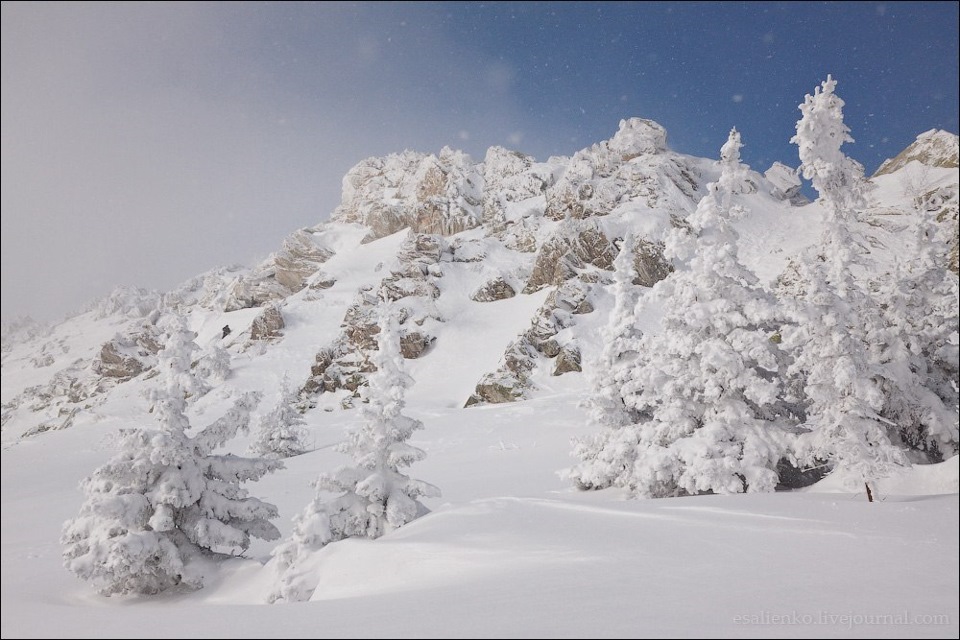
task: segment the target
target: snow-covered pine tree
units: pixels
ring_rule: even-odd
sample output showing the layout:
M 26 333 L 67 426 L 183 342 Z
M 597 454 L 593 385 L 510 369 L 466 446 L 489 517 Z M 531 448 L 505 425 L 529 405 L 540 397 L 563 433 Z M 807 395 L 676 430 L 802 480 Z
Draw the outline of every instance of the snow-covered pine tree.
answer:
M 693 240 L 674 237 L 668 241 L 667 251 L 677 258 L 692 253 L 688 266 L 657 284 L 650 294 L 663 305 L 659 332 L 645 334 L 639 344 L 637 361 L 621 391 L 627 406 L 642 418 L 636 427 L 638 440 L 633 466 L 624 484 L 637 497 L 662 497 L 706 492 L 727 493 L 773 491 L 778 481 L 776 466 L 789 450 L 779 411 L 780 395 L 778 376 L 781 359 L 772 337 L 775 305 L 754 274 L 739 261 L 737 250 L 738 235 L 731 221 L 744 213 L 733 197 L 751 187 L 747 168 L 740 161 L 740 136 L 734 128 L 722 150 L 721 173 L 689 220 Z
M 223 382 L 229 377 L 231 366 L 231 358 L 229 353 L 226 349 L 215 343 L 211 343 L 208 347 L 204 349 L 202 354 L 196 365 L 197 375 L 208 383 L 218 384 Z
M 257 438 L 250 448 L 250 454 L 270 458 L 286 458 L 302 454 L 307 451 L 305 421 L 303 417 L 296 407 L 297 396 L 296 390 L 291 388 L 288 377 L 284 375 L 281 384 L 277 403 L 274 408 L 260 419 Z
M 164 347 L 158 355 L 158 370 L 161 374 L 160 384 L 150 392 L 151 401 L 156 405 L 155 398 L 171 395 L 182 396 L 183 404 L 178 406 L 181 413 L 186 410 L 187 400 L 193 400 L 207 393 L 210 389 L 209 383 L 193 368 L 194 356 L 200 349 L 195 341 L 197 334 L 188 328 L 186 318 L 178 313 L 172 313 L 161 320 L 161 325 L 166 337 Z
M 883 380 L 885 401 L 881 416 L 897 424 L 901 441 L 925 461 L 937 462 L 958 452 L 958 343 L 958 308 L 960 301 L 957 276 L 946 268 L 948 245 L 941 236 L 941 229 L 936 220 L 937 207 L 925 207 L 921 197 L 915 197 L 917 217 L 914 228 L 914 249 L 911 260 L 898 262 L 895 273 L 881 285 L 885 340 L 872 340 L 877 357 L 888 373 Z
M 278 577 L 273 590 L 268 596 L 269 602 L 308 600 L 319 580 L 311 568 L 312 558 L 317 550 L 329 543 L 349 537 L 377 538 L 428 512 L 418 498 L 440 496 L 439 488 L 409 477 L 399 470 L 425 457 L 425 452 L 406 443 L 413 432 L 423 427 L 421 422 L 403 414 L 405 390 L 411 381 L 403 369 L 398 319 L 389 300 L 381 300 L 378 321 L 377 349 L 370 358 L 376 369 L 362 393 L 365 402 L 360 406 L 364 424 L 352 431 L 338 449 L 353 458 L 354 466 L 341 467 L 331 474 L 322 474 L 317 481 L 317 496 L 296 519 L 292 537 L 276 548 L 273 555 Z M 340 493 L 328 502 L 320 492 Z
M 638 416 L 632 415 L 624 403 L 621 390 L 637 355 L 637 346 L 641 333 L 635 324 L 634 309 L 637 301 L 639 286 L 632 284 L 635 277 L 633 234 L 628 232 L 623 239 L 619 253 L 614 262 L 613 287 L 614 306 L 606 326 L 601 329 L 602 350 L 589 375 L 591 391 L 585 402 L 589 415 L 589 425 L 595 429 L 594 434 L 574 440 L 573 455 L 580 460 L 576 465 L 561 473 L 582 490 L 601 489 L 623 483 L 624 475 L 631 473 L 636 452 L 637 438 L 633 426 Z
M 185 392 L 181 384 L 190 365 L 184 332 L 173 331 L 168 345 L 158 356 L 164 389 L 152 395 L 160 429 L 131 429 L 121 431 L 117 439 L 118 453 L 82 483 L 86 499 L 77 517 L 65 523 L 62 536 L 65 568 L 91 583 L 102 595 L 153 594 L 181 585 L 193 588 L 202 587 L 204 560 L 244 553 L 253 537 L 270 540 L 279 538 L 279 531 L 268 521 L 278 515 L 275 506 L 250 496 L 241 485 L 282 467 L 281 462 L 212 453 L 249 425 L 250 411 L 259 400 L 259 393 L 245 393 L 224 416 L 191 437 L 186 432 L 190 426 L 185 412 Z
M 784 329 L 784 344 L 795 357 L 789 373 L 802 379 L 807 403 L 804 434 L 798 439 L 797 458 L 808 465 L 825 464 L 865 485 L 868 498 L 872 499 L 869 482 L 886 476 L 895 466 L 907 463 L 902 450 L 890 439 L 890 426 L 879 416 L 884 404 L 878 368 L 872 361 L 863 337 L 867 331 L 883 328 L 876 304 L 850 273 L 865 245 L 851 229 L 857 209 L 864 207 L 862 167 L 843 153 L 840 146 L 852 141 L 842 115 L 843 102 L 835 93 L 836 82 L 830 77 L 799 107 L 802 113 L 792 142 L 798 145 L 802 173 L 819 193 L 823 207 L 825 231 L 820 243 L 804 252 L 797 266 L 805 291 L 799 299 L 787 300 L 785 305 L 791 312 L 793 324 Z

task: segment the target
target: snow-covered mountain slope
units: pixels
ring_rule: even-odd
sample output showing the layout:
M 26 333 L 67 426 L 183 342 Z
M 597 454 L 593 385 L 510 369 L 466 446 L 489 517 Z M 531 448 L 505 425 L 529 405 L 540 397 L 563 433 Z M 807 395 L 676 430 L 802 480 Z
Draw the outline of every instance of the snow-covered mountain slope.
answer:
M 958 153 L 957 135 L 938 129 L 933 129 L 919 135 L 916 140 L 895 157 L 882 163 L 875 173 L 874 177 L 892 173 L 904 167 L 909 163 L 914 161 L 927 166 L 950 168 L 957 168 L 960 164 L 960 153 Z
M 496 147 L 480 163 L 447 148 L 436 156 L 409 152 L 363 161 L 345 176 L 343 200 L 330 221 L 294 232 L 276 254 L 258 266 L 215 270 L 166 293 L 122 290 L 54 327 L 4 327 L 2 348 L 3 636 L 123 636 L 146 624 L 166 625 L 167 635 L 385 636 L 390 635 L 803 635 L 829 631 L 816 621 L 787 627 L 740 624 L 735 615 L 796 614 L 948 616 L 948 624 L 870 626 L 870 635 L 938 637 L 957 633 L 957 459 L 880 483 L 883 502 L 869 507 L 853 497 L 814 493 L 692 498 L 624 503 L 616 490 L 578 494 L 556 472 L 570 465 L 570 438 L 587 434 L 585 412 L 580 407 L 612 304 L 611 265 L 629 231 L 634 240 L 636 284 L 649 287 L 672 272 L 662 246 L 670 229 L 683 225 L 719 172 L 718 162 L 672 152 L 658 124 L 631 118 L 610 139 L 567 157 L 540 161 Z M 76 484 L 111 455 L 117 430 L 154 424 L 149 410 L 165 316 L 184 313 L 202 349 L 225 348 L 232 358 L 227 381 L 192 402 L 189 416 L 199 425 L 220 416 L 243 391 L 264 393 L 260 414 L 268 412 L 286 374 L 297 388 L 313 451 L 287 461 L 287 469 L 258 482 L 256 492 L 280 506 L 280 532 L 290 534 L 290 518 L 310 500 L 315 476 L 344 462 L 332 447 L 359 418 L 355 408 L 375 343 L 377 308 L 384 297 L 403 308 L 401 346 L 413 384 L 406 397 L 411 414 L 426 424 L 413 441 L 428 452 L 416 475 L 441 487 L 444 497 L 427 501 L 433 513 L 374 543 L 347 540 L 321 552 L 322 582 L 309 606 L 239 607 L 262 601 L 270 578 L 261 568 L 272 546 L 262 541 L 212 574 L 205 590 L 127 606 L 107 606 L 60 566 L 59 530 L 81 503 Z M 877 282 L 915 251 L 910 230 L 921 209 L 932 209 L 954 239 L 952 266 L 956 270 L 958 168 L 943 159 L 957 144 L 939 131 L 936 147 L 877 173 L 857 225 L 868 240 L 876 271 L 856 275 Z M 740 256 L 765 284 L 790 281 L 790 260 L 821 236 L 821 204 L 796 196 L 791 170 L 780 165 L 768 173 L 750 172 L 751 191 L 737 197 L 747 214 L 737 222 Z M 658 310 L 653 305 L 642 329 L 655 328 Z M 240 453 L 253 435 L 239 438 L 230 449 Z M 877 558 L 902 558 L 909 547 L 910 562 L 888 563 Z M 954 494 L 907 500 L 899 494 Z M 821 491 L 847 491 L 827 481 Z
M 628 230 L 635 236 L 637 283 L 649 287 L 671 271 L 661 252 L 664 235 L 694 209 L 708 182 L 717 178 L 717 162 L 672 153 L 666 146 L 666 133 L 655 122 L 625 120 L 614 137 L 568 157 L 541 162 L 500 148 L 491 149 L 481 164 L 446 148 L 437 156 L 410 152 L 362 162 L 345 176 L 343 202 L 330 222 L 294 232 L 275 255 L 253 269 L 220 269 L 201 276 L 166 294 L 122 289 L 84 313 L 36 333 L 4 331 L 2 442 L 10 444 L 22 436 L 88 423 L 110 412 L 112 399 L 124 397 L 150 376 L 162 338 L 156 327 L 162 315 L 173 310 L 187 314 L 201 346 L 222 345 L 245 363 L 230 383 L 240 386 L 248 371 L 252 385 L 273 392 L 257 373 L 280 365 L 300 388 L 303 407 L 339 408 L 352 406 L 374 341 L 376 292 L 382 289 L 407 310 L 402 346 L 417 383 L 412 392 L 415 400 L 447 406 L 517 400 L 556 388 L 583 389 L 583 371 L 598 353 L 598 327 L 605 322 L 612 260 Z M 910 250 L 908 229 L 920 207 L 934 207 L 956 238 L 957 212 L 957 168 L 943 167 L 949 133 L 923 134 L 912 147 L 926 149 L 912 161 L 874 177 L 869 207 L 860 221 L 881 272 L 863 275 L 877 280 Z M 820 204 L 799 205 L 785 187 L 784 166 L 767 174 L 751 173 L 757 191 L 741 197 L 748 214 L 738 222 L 741 258 L 768 284 L 782 276 L 789 259 L 820 236 Z M 262 327 L 283 323 L 272 338 Z M 956 243 L 951 258 L 956 270 Z

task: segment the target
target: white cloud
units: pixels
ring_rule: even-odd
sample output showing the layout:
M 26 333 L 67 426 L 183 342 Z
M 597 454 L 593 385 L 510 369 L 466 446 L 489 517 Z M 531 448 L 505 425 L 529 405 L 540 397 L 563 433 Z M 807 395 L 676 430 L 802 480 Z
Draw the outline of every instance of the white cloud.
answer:
M 2 8 L 2 293 L 4 317 L 27 313 L 52 320 L 123 283 L 167 290 L 188 277 L 222 264 L 249 263 L 277 249 L 283 237 L 295 229 L 325 220 L 339 201 L 341 176 L 360 159 L 408 148 L 434 152 L 450 142 L 451 130 L 473 155 L 502 140 L 503 130 L 522 116 L 510 93 L 515 71 L 456 40 L 429 9 L 418 13 L 416 26 L 400 29 L 375 6 L 294 3 L 270 5 L 171 4 L 3 3 Z

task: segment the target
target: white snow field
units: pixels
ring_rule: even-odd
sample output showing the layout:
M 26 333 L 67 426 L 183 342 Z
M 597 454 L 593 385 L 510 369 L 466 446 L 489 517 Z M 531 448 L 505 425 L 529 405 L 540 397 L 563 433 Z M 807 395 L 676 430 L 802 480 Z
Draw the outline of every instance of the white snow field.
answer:
M 958 629 L 958 529 L 957 460 L 910 470 L 903 478 L 882 483 L 880 501 L 870 504 L 863 495 L 830 492 L 829 481 L 807 492 L 626 501 L 614 491 L 583 493 L 570 488 L 554 471 L 570 464 L 568 437 L 581 432 L 584 418 L 571 396 L 559 394 L 513 405 L 409 412 L 426 423 L 414 443 L 426 449 L 429 457 L 415 467 L 418 476 L 443 488 L 444 497 L 429 501 L 430 514 L 376 541 L 350 539 L 330 545 L 317 554 L 320 582 L 311 602 L 267 605 L 262 601 L 273 577 L 265 563 L 272 545 L 260 542 L 245 557 L 224 562 L 201 591 L 144 598 L 103 598 L 63 569 L 58 538 L 63 521 L 75 515 L 81 498 L 75 485 L 108 455 L 102 442 L 84 430 L 64 430 L 4 450 L 2 469 L 2 637 L 682 637 L 956 637 Z M 288 469 L 258 482 L 253 492 L 279 504 L 283 535 L 292 529 L 289 520 L 313 495 L 309 483 L 319 469 L 333 467 L 341 456 L 323 448 L 288 461 Z M 335 426 L 312 423 L 319 442 Z

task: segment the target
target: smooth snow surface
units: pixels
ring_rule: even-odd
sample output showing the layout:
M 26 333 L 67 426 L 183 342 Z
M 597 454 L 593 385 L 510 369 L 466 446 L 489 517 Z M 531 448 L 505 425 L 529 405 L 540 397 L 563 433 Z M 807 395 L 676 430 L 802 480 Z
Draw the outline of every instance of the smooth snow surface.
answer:
M 11 447 L 3 452 L 2 637 L 136 637 L 156 634 L 168 637 L 490 637 L 494 636 L 635 637 L 723 636 L 775 637 L 955 637 L 958 629 L 958 531 L 957 460 L 913 470 L 898 482 L 886 481 L 879 501 L 870 505 L 862 495 L 829 493 L 829 480 L 807 493 L 626 501 L 614 492 L 578 493 L 553 473 L 570 463 L 568 437 L 581 431 L 585 416 L 566 395 L 503 406 L 411 412 L 427 425 L 413 443 L 428 450 L 428 458 L 416 466 L 419 476 L 443 488 L 444 498 L 428 501 L 434 512 L 376 541 L 349 540 L 329 545 L 317 557 L 322 579 L 310 603 L 261 605 L 272 575 L 262 567 L 271 545 L 258 542 L 246 558 L 226 561 L 201 591 L 142 599 L 102 598 L 61 568 L 60 523 L 75 514 L 80 497 L 75 484 L 109 454 L 108 446 L 85 430 L 69 429 Z M 326 448 L 288 460 L 288 468 L 257 483 L 255 491 L 280 505 L 284 535 L 290 532 L 290 518 L 313 496 L 309 482 L 318 468 L 329 468 L 341 458 Z M 947 616 L 947 624 L 852 624 L 885 616 Z M 787 615 L 822 624 L 745 624 Z M 313 420 L 314 434 L 327 432 Z M 901 493 L 945 493 L 913 497 Z

